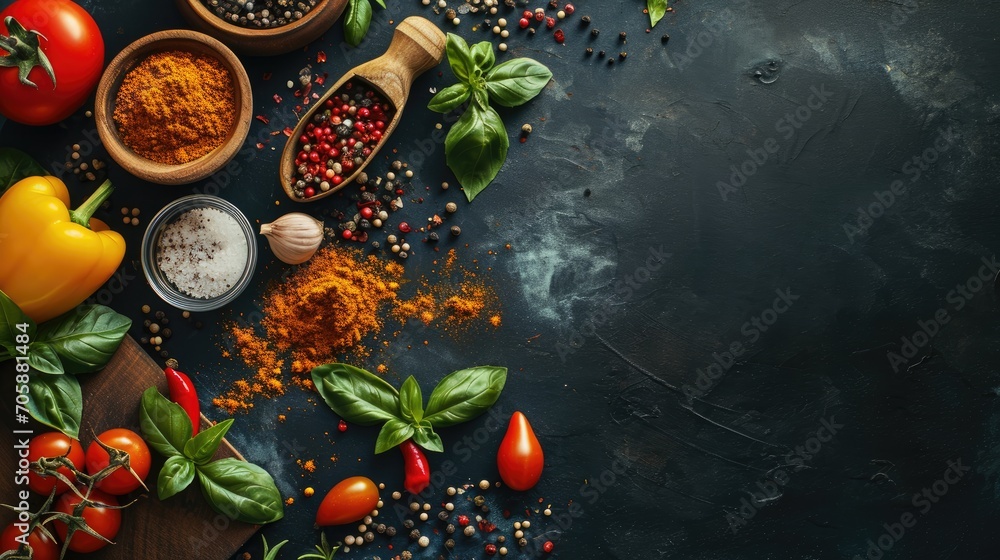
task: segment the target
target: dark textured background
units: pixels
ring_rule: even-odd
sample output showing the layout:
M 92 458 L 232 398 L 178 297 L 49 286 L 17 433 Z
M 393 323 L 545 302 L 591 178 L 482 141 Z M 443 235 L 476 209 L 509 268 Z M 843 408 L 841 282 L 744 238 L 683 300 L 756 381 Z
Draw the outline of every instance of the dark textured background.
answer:
M 530 41 L 513 25 L 508 56 L 533 56 L 551 67 L 555 80 L 535 102 L 502 113 L 513 141 L 508 162 L 495 184 L 468 206 L 457 189 L 437 189 L 449 176 L 440 145 L 416 169 L 423 206 L 409 204 L 399 215 L 418 223 L 452 200 L 459 202 L 463 262 L 476 258 L 503 295 L 504 326 L 494 333 L 460 341 L 407 327 L 402 334 L 432 342 L 395 353 L 389 364 L 395 376 L 418 375 L 426 392 L 443 373 L 477 363 L 505 364 L 512 372 L 498 408 L 526 411 L 547 451 L 545 477 L 527 496 L 492 491 L 496 509 L 551 503 L 558 516 L 578 504 L 571 522 L 537 521 L 563 558 L 839 559 L 861 554 L 907 512 L 917 520 L 900 538 L 883 537 L 887 558 L 999 558 L 996 521 L 998 484 L 996 297 L 993 282 L 970 281 L 996 250 L 999 97 L 997 3 L 985 0 L 950 2 L 684 0 L 648 35 L 640 2 L 579 2 L 562 47 L 543 32 Z M 274 474 L 283 492 L 298 498 L 284 520 L 263 530 L 270 542 L 293 539 L 284 556 L 295 557 L 317 540 L 311 518 L 326 488 L 347 475 L 367 474 L 398 488 L 402 474 L 397 456 L 373 456 L 374 429 L 353 428 L 341 437 L 333 414 L 296 389 L 280 400 L 262 401 L 229 432 L 234 445 Z M 306 53 L 245 60 L 254 88 L 256 114 L 275 116 L 274 92 L 292 100 L 285 84 L 321 48 L 330 58 L 319 69 L 332 77 L 382 52 L 391 36 L 388 20 L 433 13 L 415 0 L 389 0 L 360 49 L 343 48 L 339 24 Z M 258 311 L 261 290 L 285 270 L 265 249 L 255 285 L 229 309 L 200 316 L 206 327 L 196 332 L 177 321 L 169 348 L 195 377 L 208 416 L 223 417 L 207 401 L 232 379 L 250 372 L 221 356 L 220 322 Z M 254 220 L 269 221 L 285 211 L 347 209 L 343 197 L 299 206 L 284 197 L 275 176 L 282 135 L 221 192 Z M 184 26 L 171 2 L 85 1 L 104 32 L 109 59 L 126 44 L 152 31 Z M 0 131 L 0 144 L 21 147 L 42 161 L 63 161 L 65 146 L 81 140 L 92 123 L 79 115 L 58 126 L 34 129 L 8 123 Z M 411 161 L 440 118 L 424 109 L 432 89 L 452 82 L 445 65 L 417 80 L 401 127 L 388 144 Z M 120 206 L 139 206 L 145 221 L 170 200 L 206 185 L 167 187 L 142 183 L 113 167 L 112 223 Z M 113 307 L 138 320 L 140 304 L 157 302 L 137 266 L 141 228 L 126 227 L 125 291 L 105 292 Z M 485 418 L 442 432 L 450 459 L 461 464 L 451 483 L 496 478 L 494 453 L 501 431 L 466 463 L 454 445 L 487 423 Z M 897 372 L 887 358 L 942 308 L 949 321 Z M 915 508 L 911 497 L 943 479 L 950 460 L 972 467 L 937 503 Z M 733 172 L 766 145 L 777 149 L 740 188 L 719 190 Z M 786 129 L 781 120 L 809 102 L 812 88 L 831 94 L 798 128 Z M 713 381 L 706 369 L 735 342 L 744 350 L 733 366 Z M 430 272 L 433 254 L 419 246 L 406 264 L 408 278 Z M 611 53 L 628 50 L 628 60 L 610 67 L 583 56 L 590 44 Z M 881 212 L 875 192 L 887 191 L 896 179 L 907 189 Z M 777 289 L 798 297 L 786 312 L 771 316 Z M 783 482 L 775 496 L 749 505 L 771 477 Z M 603 32 L 596 42 L 575 23 L 586 13 Z M 346 557 L 390 557 L 402 549 L 368 548 Z M 847 232 L 871 204 L 876 219 L 863 231 Z M 843 426 L 826 442 L 810 441 L 825 422 Z M 526 144 L 516 143 L 517 128 L 527 121 L 536 129 Z M 304 476 L 294 459 L 318 459 L 317 473 Z M 917 174 L 906 162 L 923 154 L 935 161 Z M 764 332 L 744 324 L 761 315 L 777 321 Z M 470 30 L 469 15 L 459 30 L 470 41 L 494 36 Z M 932 148 L 942 129 L 954 138 L 946 151 Z M 704 395 L 689 399 L 682 387 L 695 387 L 702 371 Z M 298 495 L 308 484 L 318 489 L 312 501 Z M 971 300 L 951 291 L 969 281 Z M 616 43 L 622 29 L 630 35 L 626 46 Z

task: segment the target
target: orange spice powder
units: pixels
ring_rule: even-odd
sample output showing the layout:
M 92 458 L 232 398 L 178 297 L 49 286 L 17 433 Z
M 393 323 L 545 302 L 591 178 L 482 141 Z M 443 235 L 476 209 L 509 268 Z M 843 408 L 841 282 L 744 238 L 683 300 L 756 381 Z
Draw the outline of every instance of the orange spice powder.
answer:
M 385 317 L 404 323 L 415 318 L 427 325 L 451 331 L 479 324 L 499 327 L 501 323 L 498 298 L 494 290 L 472 272 L 457 266 L 457 255 L 451 249 L 446 263 L 435 278 L 421 278 L 415 295 L 406 299 L 399 296 L 404 269 L 399 263 L 382 261 L 374 256 L 364 257 L 360 251 L 331 246 L 320 251 L 304 266 L 265 293 L 262 309 L 264 316 L 260 329 L 232 324 L 226 327 L 236 346 L 235 357 L 256 371 L 254 377 L 234 381 L 228 390 L 212 402 L 230 413 L 252 409 L 254 398 L 280 396 L 285 390 L 284 374 L 290 369 L 291 381 L 307 389 L 313 389 L 309 373 L 315 366 L 348 358 L 357 363 L 372 355 L 373 348 L 388 347 L 388 341 L 373 340 L 385 327 Z M 390 368 L 381 362 L 375 370 L 384 375 Z

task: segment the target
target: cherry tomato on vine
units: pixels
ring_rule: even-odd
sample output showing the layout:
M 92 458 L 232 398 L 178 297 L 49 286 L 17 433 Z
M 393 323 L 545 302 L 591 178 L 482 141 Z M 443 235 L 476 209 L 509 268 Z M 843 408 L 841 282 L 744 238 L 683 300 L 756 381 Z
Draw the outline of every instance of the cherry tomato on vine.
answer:
M 334 486 L 323 499 L 316 516 L 316 524 L 320 526 L 339 525 L 355 522 L 370 514 L 377 506 L 379 498 L 378 488 L 372 480 L 362 476 L 356 476 L 345 479 Z
M 103 507 L 88 506 L 83 511 L 82 516 L 88 526 L 102 536 L 113 541 L 119 531 L 121 523 L 121 510 Z M 81 531 L 76 531 L 69 543 L 69 550 L 76 552 L 92 552 L 103 548 L 107 543 Z M 74 493 L 70 492 L 60 496 L 53 510 L 72 515 L 75 507 L 82 502 L 81 498 Z M 94 489 L 90 494 L 90 501 L 110 506 L 119 506 L 117 499 L 113 496 Z M 57 520 L 53 522 L 60 540 L 65 541 L 68 534 L 68 524 Z
M 525 416 L 520 412 L 515 412 L 512 416 L 505 436 L 500 445 L 497 456 L 497 464 L 500 475 L 505 484 L 516 491 L 525 491 L 535 486 L 540 479 L 544 465 L 544 455 L 540 444 Z
M 98 436 L 99 440 L 110 447 L 124 451 L 128 453 L 131 467 L 143 482 L 149 474 L 151 463 L 150 451 L 141 436 L 130 430 L 122 428 L 116 428 L 105 431 Z M 123 495 L 135 490 L 141 486 L 140 482 L 124 468 L 120 468 L 96 484 L 96 489 L 115 495 Z M 108 453 L 95 442 L 92 442 L 87 450 L 86 455 L 87 472 L 92 475 L 107 467 L 110 459 Z
M 8 67 L 0 67 L 0 113 L 12 120 L 30 125 L 47 125 L 61 121 L 70 115 L 84 103 L 95 88 L 101 75 L 104 61 L 104 42 L 96 22 L 81 6 L 69 0 L 17 0 L 0 13 L 0 21 L 6 29 L 0 28 L 0 34 L 17 38 L 17 47 L 0 46 L 0 55 L 7 56 Z
M 60 553 L 59 545 L 53 540 L 48 537 L 37 528 L 27 538 L 28 544 L 32 549 L 32 560 L 58 560 Z M 16 539 L 22 536 L 22 531 L 12 523 L 5 528 L 0 536 L 0 552 L 19 550 L 20 542 Z
M 74 465 L 77 470 L 82 470 L 84 465 L 84 451 L 80 442 L 59 432 L 47 432 L 34 437 L 30 440 L 27 460 L 33 462 L 43 457 L 51 458 L 65 456 Z M 30 489 L 35 492 L 47 496 L 56 487 L 56 494 L 61 494 L 69 489 L 68 485 L 53 476 L 42 476 L 29 470 L 28 477 L 28 484 Z M 75 481 L 75 476 L 67 467 L 61 467 L 57 470 L 71 481 Z

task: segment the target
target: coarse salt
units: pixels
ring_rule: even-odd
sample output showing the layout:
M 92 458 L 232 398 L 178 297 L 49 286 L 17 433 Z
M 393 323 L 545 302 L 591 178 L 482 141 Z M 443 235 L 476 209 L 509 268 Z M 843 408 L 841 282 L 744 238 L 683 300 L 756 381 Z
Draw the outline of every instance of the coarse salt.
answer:
M 228 291 L 239 281 L 247 264 L 248 250 L 246 237 L 238 222 L 230 215 L 216 208 L 195 208 L 184 213 L 165 227 L 157 243 L 157 265 L 167 279 L 182 293 L 195 298 L 206 299 L 216 297 Z

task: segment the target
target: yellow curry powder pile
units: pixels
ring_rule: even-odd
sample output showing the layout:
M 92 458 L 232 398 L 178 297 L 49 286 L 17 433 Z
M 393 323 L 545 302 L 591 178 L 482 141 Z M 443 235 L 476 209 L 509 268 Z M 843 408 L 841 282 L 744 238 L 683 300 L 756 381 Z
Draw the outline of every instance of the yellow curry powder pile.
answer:
M 151 55 L 126 74 L 116 96 L 116 105 L 113 116 L 123 143 L 142 157 L 162 164 L 183 164 L 202 157 L 224 143 L 236 119 L 235 87 L 232 75 L 219 60 L 212 56 L 183 51 L 168 51 Z
M 232 324 L 226 326 L 237 350 L 235 357 L 256 372 L 252 378 L 236 380 L 226 392 L 213 400 L 214 404 L 230 413 L 249 410 L 257 396 L 268 398 L 282 395 L 285 390 L 285 371 L 291 372 L 291 381 L 311 389 L 309 373 L 316 366 L 346 357 L 357 363 L 371 356 L 372 350 L 367 344 L 385 328 L 384 319 L 391 318 L 403 323 L 415 318 L 427 325 L 458 333 L 460 327 L 469 327 L 478 324 L 500 327 L 499 300 L 493 289 L 471 271 L 457 268 L 453 250 L 438 274 L 437 283 L 423 277 L 414 297 L 404 298 L 399 295 L 404 269 L 396 262 L 385 263 L 374 256 L 364 257 L 360 251 L 333 246 L 320 251 L 305 265 L 265 292 L 260 331 L 251 326 Z M 389 369 L 381 363 L 375 370 L 383 375 Z

